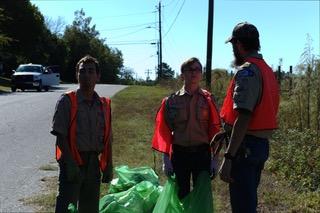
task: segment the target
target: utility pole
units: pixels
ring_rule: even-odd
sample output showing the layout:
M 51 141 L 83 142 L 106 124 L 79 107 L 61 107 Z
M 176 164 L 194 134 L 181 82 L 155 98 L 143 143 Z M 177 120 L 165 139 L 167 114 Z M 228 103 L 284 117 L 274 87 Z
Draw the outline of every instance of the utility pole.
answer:
M 147 81 L 151 80 L 150 79 L 151 70 L 150 69 L 146 69 L 148 70 L 144 73 L 147 75 L 146 80 Z
M 212 53 L 212 49 L 213 31 L 213 25 L 214 7 L 214 0 L 209 0 L 208 9 L 208 22 L 207 41 L 207 49 L 206 68 L 206 86 L 207 90 L 211 91 L 211 79 Z
M 158 80 L 160 80 L 162 75 L 162 37 L 161 20 L 161 0 L 159 2 L 158 12 L 159 10 L 159 59 L 158 76 Z

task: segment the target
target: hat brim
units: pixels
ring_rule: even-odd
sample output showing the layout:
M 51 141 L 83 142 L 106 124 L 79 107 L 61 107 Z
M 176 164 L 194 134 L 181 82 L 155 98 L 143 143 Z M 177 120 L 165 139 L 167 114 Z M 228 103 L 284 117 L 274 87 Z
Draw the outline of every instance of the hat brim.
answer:
M 228 38 L 225 42 L 225 44 L 226 44 L 232 41 L 233 37 L 232 36 Z

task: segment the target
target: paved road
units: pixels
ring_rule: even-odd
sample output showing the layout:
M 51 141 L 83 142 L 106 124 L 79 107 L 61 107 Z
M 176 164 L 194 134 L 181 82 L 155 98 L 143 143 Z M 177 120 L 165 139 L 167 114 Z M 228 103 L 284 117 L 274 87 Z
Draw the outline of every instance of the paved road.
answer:
M 78 86 L 69 84 L 70 85 L 62 85 L 48 92 L 32 92 L 34 91 L 12 93 L 0 95 L 0 190 L 0 212 L 33 212 L 32 207 L 24 206 L 20 200 L 40 191 L 41 189 L 40 179 L 48 175 L 48 173 L 39 169 L 42 166 L 54 161 L 54 148 L 55 138 L 49 133 L 51 126 L 51 122 L 56 102 L 59 97 L 64 91 L 76 88 Z M 110 97 L 125 87 L 120 85 L 97 85 L 96 90 L 102 96 L 106 96 Z M 51 171 L 51 175 L 58 175 L 57 171 Z

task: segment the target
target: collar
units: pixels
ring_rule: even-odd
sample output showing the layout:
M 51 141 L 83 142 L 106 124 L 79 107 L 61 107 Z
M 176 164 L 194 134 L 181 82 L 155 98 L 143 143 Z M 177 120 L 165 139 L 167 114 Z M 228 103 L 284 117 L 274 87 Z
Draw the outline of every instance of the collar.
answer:
M 251 57 L 260 59 L 264 59 L 263 58 L 262 54 L 259 53 L 255 51 L 253 52 L 251 52 L 246 55 L 245 54 L 245 58 Z
M 191 96 L 191 94 L 186 90 L 185 89 L 184 85 L 179 91 L 178 90 L 176 94 L 179 96 L 187 95 Z M 197 93 L 204 95 L 204 94 L 201 88 L 199 87 L 197 91 Z
M 85 99 L 83 95 L 83 94 L 80 89 L 77 89 L 76 92 L 77 98 L 77 102 L 80 103 L 85 101 Z M 100 103 L 100 98 L 98 94 L 94 91 L 93 98 L 93 102 L 97 102 Z

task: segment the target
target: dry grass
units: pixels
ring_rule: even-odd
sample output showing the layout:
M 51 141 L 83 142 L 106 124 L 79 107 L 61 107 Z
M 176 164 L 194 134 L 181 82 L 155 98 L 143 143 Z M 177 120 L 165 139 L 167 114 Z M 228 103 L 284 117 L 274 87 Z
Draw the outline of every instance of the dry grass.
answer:
M 114 136 L 113 149 L 114 166 L 127 165 L 130 167 L 149 166 L 153 168 L 159 175 L 161 184 L 166 180 L 161 170 L 161 160 L 160 155 L 152 151 L 150 142 L 153 132 L 155 114 L 163 97 L 173 92 L 167 88 L 160 87 L 132 86 L 122 91 L 112 98 L 112 107 L 113 113 L 112 122 Z M 298 193 L 291 188 L 284 180 L 279 180 L 279 178 L 267 171 L 264 171 L 262 177 L 259 189 L 259 212 L 320 212 L 320 197 L 319 193 Z M 57 179 L 52 177 L 52 180 L 44 181 L 47 186 L 43 194 L 27 200 L 27 204 L 41 206 L 40 210 L 52 210 L 54 205 L 57 185 Z M 227 184 L 216 178 L 213 182 L 215 212 L 231 212 L 229 201 L 228 188 Z M 106 194 L 107 186 L 102 183 L 101 196 Z

